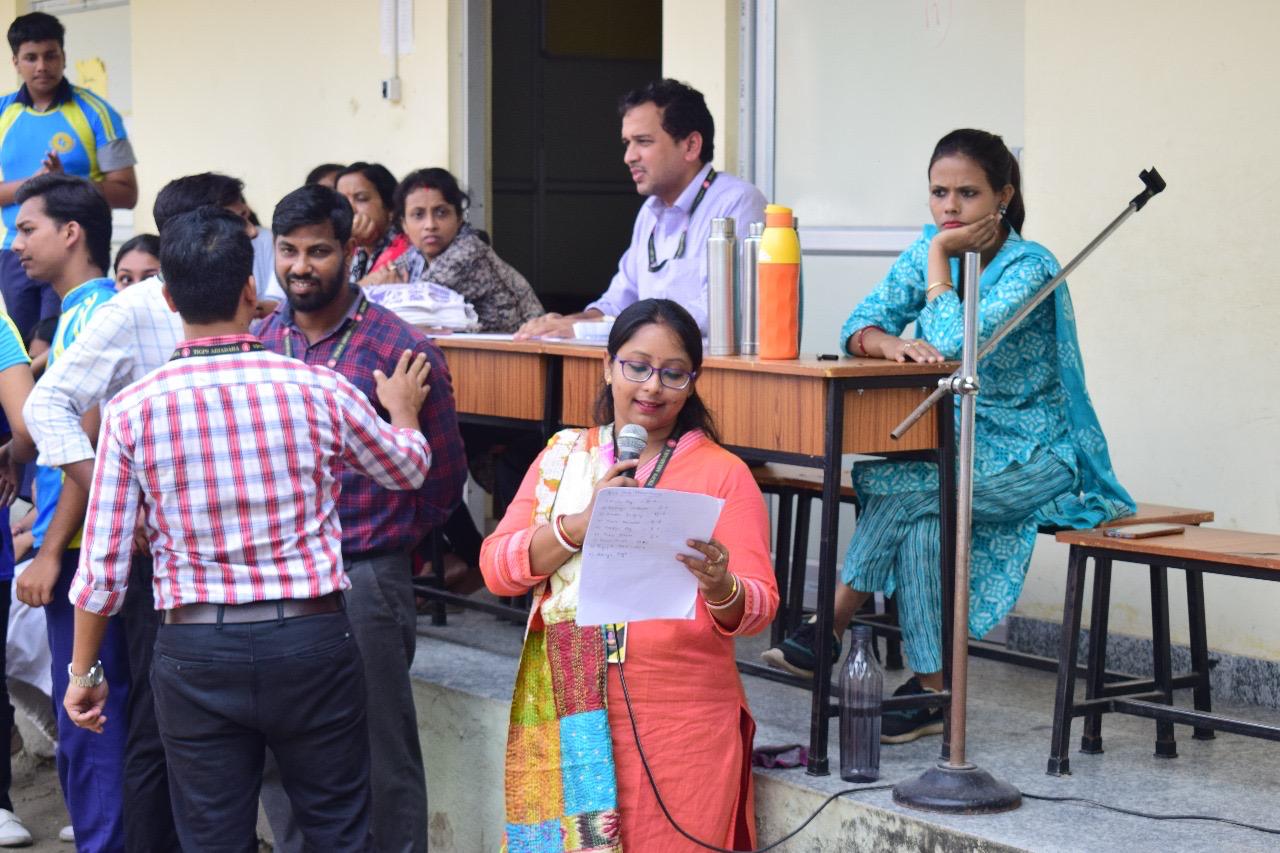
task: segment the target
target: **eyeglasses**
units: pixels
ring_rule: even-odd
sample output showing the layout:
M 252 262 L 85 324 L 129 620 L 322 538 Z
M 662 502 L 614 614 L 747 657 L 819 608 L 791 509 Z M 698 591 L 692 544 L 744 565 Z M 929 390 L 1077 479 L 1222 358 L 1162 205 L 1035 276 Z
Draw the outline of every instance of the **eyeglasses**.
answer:
M 646 362 L 620 359 L 615 357 L 615 361 L 622 366 L 622 376 L 628 380 L 639 383 L 646 382 L 657 371 L 660 384 L 664 387 L 674 390 L 682 390 L 686 388 L 698 373 L 672 368 L 656 368 Z

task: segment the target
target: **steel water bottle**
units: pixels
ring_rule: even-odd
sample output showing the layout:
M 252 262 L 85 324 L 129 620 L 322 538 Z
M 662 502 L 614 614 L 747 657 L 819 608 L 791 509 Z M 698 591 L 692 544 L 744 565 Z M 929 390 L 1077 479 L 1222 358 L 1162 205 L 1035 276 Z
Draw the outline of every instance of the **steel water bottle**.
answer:
M 736 328 L 735 318 L 736 306 L 736 244 L 733 217 L 712 218 L 710 235 L 707 240 L 708 334 L 709 341 L 708 354 L 715 356 L 736 355 Z
M 738 302 L 738 352 L 742 355 L 756 355 L 758 351 L 757 315 L 758 309 L 758 255 L 764 226 L 763 222 L 754 222 L 749 224 L 749 233 L 740 243 Z

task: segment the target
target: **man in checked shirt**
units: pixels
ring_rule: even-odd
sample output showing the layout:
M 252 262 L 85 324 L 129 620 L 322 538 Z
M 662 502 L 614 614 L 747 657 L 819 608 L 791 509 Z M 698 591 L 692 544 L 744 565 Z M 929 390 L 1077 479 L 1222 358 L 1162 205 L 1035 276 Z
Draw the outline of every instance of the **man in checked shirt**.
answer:
M 77 608 L 75 645 L 64 707 L 77 726 L 103 731 L 106 687 L 97 655 L 109 615 L 119 609 L 127 591 L 134 524 L 141 512 L 155 561 L 153 583 L 156 605 L 165 612 L 152 671 L 156 711 L 167 754 L 178 834 L 185 850 L 254 848 L 257 796 L 266 747 L 272 749 L 307 846 L 320 850 L 371 850 L 363 666 L 342 599 L 351 584 L 344 571 L 338 505 L 341 472 L 353 467 L 389 490 L 420 488 L 431 466 L 431 449 L 418 428 L 418 414 L 429 393 L 427 358 L 404 350 L 389 375 L 375 369 L 376 392 L 392 423 L 382 421 L 364 394 L 333 372 L 269 352 L 248 331 L 256 305 L 252 247 L 238 218 L 207 206 L 169 221 L 161 238 L 161 259 L 166 301 L 182 315 L 185 338 L 166 366 L 122 391 L 105 408 L 81 561 L 69 594 Z
M 85 501 L 93 478 L 94 450 L 80 420 L 125 387 L 164 365 L 183 337 L 181 318 L 166 306 L 160 276 L 152 276 L 98 306 L 71 346 L 51 363 L 24 406 L 28 427 L 40 450 L 40 463 L 48 468 L 61 468 Z M 128 735 L 125 747 L 122 785 L 124 842 L 126 853 L 166 853 L 180 849 L 172 817 L 164 749 L 156 726 L 149 676 L 159 619 L 151 591 L 152 560 L 149 550 L 136 548 L 129 595 L 120 612 L 127 644 L 131 683 L 127 698 Z M 206 205 L 224 206 L 228 179 L 213 180 L 208 173 L 174 179 L 160 190 L 153 205 L 153 219 L 162 235 L 169 220 Z M 433 394 L 451 406 L 452 393 L 440 391 L 441 377 L 432 376 Z M 46 540 L 42 549 L 56 562 L 55 541 Z M 427 434 L 433 445 L 447 446 L 434 435 Z M 429 480 L 438 476 L 434 467 Z

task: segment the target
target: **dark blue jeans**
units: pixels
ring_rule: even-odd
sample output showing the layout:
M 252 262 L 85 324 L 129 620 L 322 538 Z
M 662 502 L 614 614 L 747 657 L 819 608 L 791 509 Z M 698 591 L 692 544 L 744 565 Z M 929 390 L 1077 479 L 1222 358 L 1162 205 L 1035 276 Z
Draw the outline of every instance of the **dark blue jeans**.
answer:
M 105 712 L 108 721 L 101 735 L 78 727 L 67 716 L 63 703 L 68 683 L 67 666 L 72 657 L 75 609 L 68 597 L 70 585 L 79 563 L 80 549 L 71 549 L 63 553 L 61 572 L 53 591 L 52 602 L 45 607 L 46 624 L 50 647 L 53 702 L 57 720 L 58 742 L 56 761 L 62 791 L 76 836 L 77 849 L 106 853 L 116 853 L 125 849 L 123 822 L 123 767 L 128 724 L 127 708 L 131 691 L 131 678 L 123 626 L 118 617 L 112 617 L 99 652 L 109 689 Z
M 297 822 L 309 850 L 356 851 L 371 849 L 368 738 L 363 667 L 345 612 L 244 624 L 160 626 L 151 673 L 157 721 L 166 752 L 174 815 L 183 849 L 194 851 L 256 851 L 257 804 L 266 748 L 274 754 Z

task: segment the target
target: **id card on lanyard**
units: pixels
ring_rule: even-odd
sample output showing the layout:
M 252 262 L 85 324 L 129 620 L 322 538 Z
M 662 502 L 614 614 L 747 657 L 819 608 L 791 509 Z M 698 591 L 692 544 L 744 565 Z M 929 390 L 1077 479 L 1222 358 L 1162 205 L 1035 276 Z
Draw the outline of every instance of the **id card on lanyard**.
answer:
M 355 332 L 358 324 L 362 321 L 364 314 L 368 307 L 368 302 L 365 296 L 361 295 L 359 303 L 356 308 L 353 318 L 340 338 L 330 357 L 326 362 L 326 366 L 332 370 L 337 370 L 339 362 Z M 284 338 L 284 344 L 285 356 L 295 358 L 293 347 L 292 333 L 287 328 Z
M 653 274 L 662 270 L 670 260 L 683 258 L 685 251 L 688 231 L 694 215 L 717 176 L 716 171 L 712 168 L 704 180 L 691 204 L 688 216 L 688 221 L 680 234 L 677 247 L 671 259 L 658 262 L 655 242 L 658 225 L 655 223 L 648 240 L 648 271 Z

